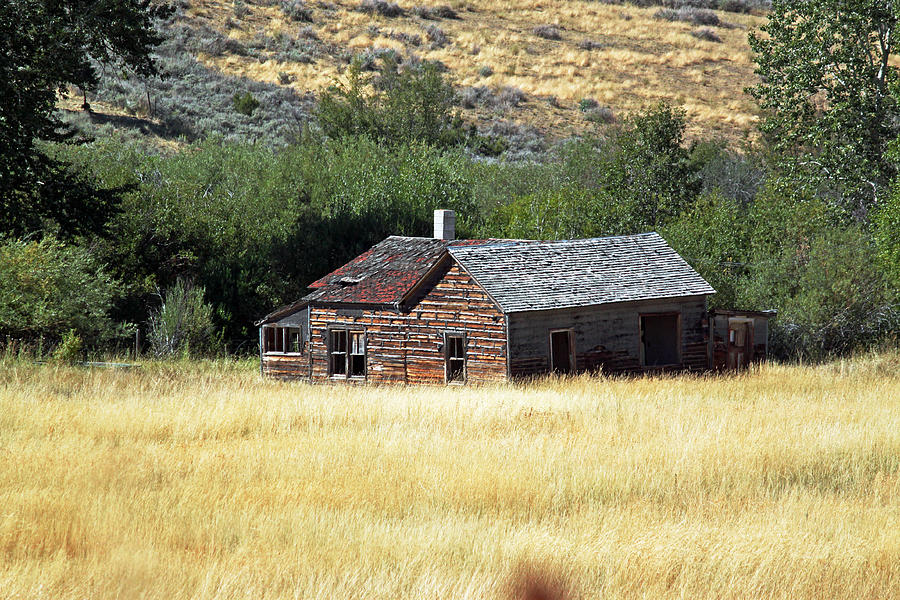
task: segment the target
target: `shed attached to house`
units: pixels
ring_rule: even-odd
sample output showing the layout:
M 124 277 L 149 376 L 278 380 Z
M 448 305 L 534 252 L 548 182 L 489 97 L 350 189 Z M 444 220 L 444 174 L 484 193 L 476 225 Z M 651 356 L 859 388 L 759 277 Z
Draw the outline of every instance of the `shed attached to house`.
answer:
M 484 382 L 549 373 L 573 373 L 582 371 L 635 372 L 650 370 L 706 370 L 713 362 L 706 298 L 715 290 L 655 233 L 568 241 L 490 240 L 452 240 L 443 227 L 440 238 L 390 237 L 342 267 L 311 284 L 312 292 L 295 304 L 279 309 L 260 321 L 261 371 L 271 376 L 327 381 L 426 383 Z
M 751 363 L 764 361 L 768 354 L 768 320 L 776 315 L 775 311 L 750 311 L 715 309 L 710 311 L 711 330 L 710 343 L 711 368 L 718 370 L 737 370 L 745 368 Z

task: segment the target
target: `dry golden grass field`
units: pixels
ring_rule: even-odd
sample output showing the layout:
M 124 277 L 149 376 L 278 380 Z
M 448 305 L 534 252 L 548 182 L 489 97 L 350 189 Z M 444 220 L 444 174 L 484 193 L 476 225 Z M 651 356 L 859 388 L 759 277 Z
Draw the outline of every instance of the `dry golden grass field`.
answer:
M 456 86 L 486 86 L 495 90 L 511 85 L 527 93 L 526 103 L 511 111 L 481 108 L 464 111 L 470 121 L 499 117 L 534 126 L 558 139 L 593 129 L 576 106 L 582 98 L 592 98 L 607 106 L 620 118 L 663 100 L 687 109 L 690 136 L 740 138 L 755 126 L 756 108 L 744 88 L 756 82 L 747 33 L 765 23 L 765 16 L 716 11 L 723 25 L 712 28 L 722 42 L 706 41 L 691 35 L 699 26 L 653 18 L 659 7 L 641 8 L 582 0 L 452 0 L 433 4 L 449 4 L 457 13 L 457 19 L 426 20 L 413 15 L 412 8 L 429 2 L 399 1 L 406 14 L 392 18 L 358 12 L 359 0 L 335 0 L 331 2 L 307 2 L 313 21 L 310 31 L 326 46 L 358 53 L 372 48 L 389 48 L 445 63 Z M 231 0 L 191 0 L 187 16 L 191 24 L 212 27 L 245 44 L 260 34 L 293 37 L 308 24 L 294 22 L 282 12 L 279 3 L 262 0 L 241 1 L 240 17 Z M 280 72 L 294 77 L 292 87 L 298 92 L 320 92 L 333 82 L 347 65 L 336 56 L 323 56 L 310 63 L 283 62 L 272 51 L 266 56 L 199 56 L 200 60 L 225 72 L 276 84 Z M 431 48 L 426 30 L 430 25 L 440 28 L 448 38 L 446 46 Z M 557 25 L 561 40 L 544 39 L 534 33 L 535 26 Z M 398 33 L 421 38 L 421 44 L 411 45 Z M 585 50 L 578 46 L 587 39 L 597 44 L 595 49 Z M 487 66 L 494 72 L 486 77 L 480 71 Z
M 360 598 L 523 598 L 522 586 L 550 586 L 567 598 L 900 598 L 900 353 L 814 367 L 767 365 L 742 376 L 615 379 L 592 377 L 487 387 L 322 387 L 260 379 L 254 363 L 150 363 L 129 372 L 0 362 L 0 598 Z

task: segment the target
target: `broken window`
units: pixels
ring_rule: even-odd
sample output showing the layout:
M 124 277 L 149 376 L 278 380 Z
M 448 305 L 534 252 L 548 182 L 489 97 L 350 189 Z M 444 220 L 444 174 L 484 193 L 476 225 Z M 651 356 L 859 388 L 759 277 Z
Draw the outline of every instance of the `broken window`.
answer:
M 365 377 L 365 336 L 363 331 L 354 331 L 346 329 L 331 329 L 330 334 L 329 357 L 329 375 L 339 377 Z
M 346 376 L 347 370 L 347 330 L 331 330 L 330 351 L 330 375 L 337 376 Z
M 263 353 L 292 354 L 302 354 L 304 350 L 304 340 L 301 327 L 283 327 L 272 326 L 263 328 Z
M 365 377 L 365 341 L 363 332 L 350 332 L 350 364 L 349 375 L 352 377 Z
M 665 366 L 678 365 L 680 361 L 680 316 L 676 313 L 669 314 L 641 315 L 640 322 L 643 362 L 643 366 Z
M 447 334 L 445 340 L 446 374 L 447 382 L 461 382 L 465 381 L 465 339 L 463 335 L 455 335 Z

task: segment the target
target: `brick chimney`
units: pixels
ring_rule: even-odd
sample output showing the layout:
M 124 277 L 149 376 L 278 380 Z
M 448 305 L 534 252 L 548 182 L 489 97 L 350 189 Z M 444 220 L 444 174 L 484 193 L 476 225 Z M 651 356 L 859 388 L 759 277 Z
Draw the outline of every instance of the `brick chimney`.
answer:
M 455 239 L 455 212 L 452 210 L 434 210 L 434 239 L 451 240 Z

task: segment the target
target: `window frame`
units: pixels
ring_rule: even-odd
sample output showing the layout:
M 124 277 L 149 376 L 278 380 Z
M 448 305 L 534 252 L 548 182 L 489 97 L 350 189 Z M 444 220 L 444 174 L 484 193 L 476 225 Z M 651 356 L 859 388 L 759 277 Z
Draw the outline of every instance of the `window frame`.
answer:
M 468 356 L 467 337 L 465 332 L 451 331 L 445 331 L 443 335 L 443 350 L 444 358 L 445 384 L 463 384 L 467 382 L 467 354 Z M 451 357 L 451 350 L 452 346 L 451 339 L 461 339 L 462 357 Z M 451 367 L 452 361 L 461 361 L 460 377 L 451 377 Z
M 366 335 L 364 330 L 347 329 L 347 378 L 366 378 L 367 374 L 367 350 Z M 362 356 L 362 371 L 360 375 L 355 373 L 354 357 Z M 362 347 L 362 352 L 354 351 L 359 348 L 355 346 L 354 336 L 359 336 L 359 342 Z
M 365 380 L 367 376 L 367 355 L 368 347 L 366 330 L 362 328 L 351 326 L 335 326 L 327 328 L 327 344 L 328 376 L 333 379 L 350 380 Z M 353 356 L 362 356 L 362 374 L 353 374 Z M 362 345 L 362 353 L 352 352 L 353 335 L 359 335 Z M 343 351 L 334 351 L 335 335 L 342 335 L 345 341 Z M 339 355 L 343 363 L 343 373 L 335 373 L 335 359 Z
M 662 312 L 645 312 L 639 313 L 638 320 L 638 338 L 640 365 L 642 369 L 664 369 L 679 368 L 683 366 L 683 344 L 682 311 L 664 311 Z M 646 364 L 644 333 L 644 323 L 643 319 L 646 317 L 672 317 L 676 317 L 676 354 L 677 362 L 657 365 L 650 365 Z
M 298 325 L 282 325 L 272 324 L 263 326 L 262 345 L 263 345 L 262 354 L 265 356 L 301 356 L 305 354 L 306 344 L 306 340 L 303 331 L 303 327 Z M 296 331 L 299 338 L 299 351 L 292 351 L 286 349 L 291 345 L 290 337 L 292 331 Z M 270 348 L 270 331 L 271 333 L 271 341 L 275 348 Z

